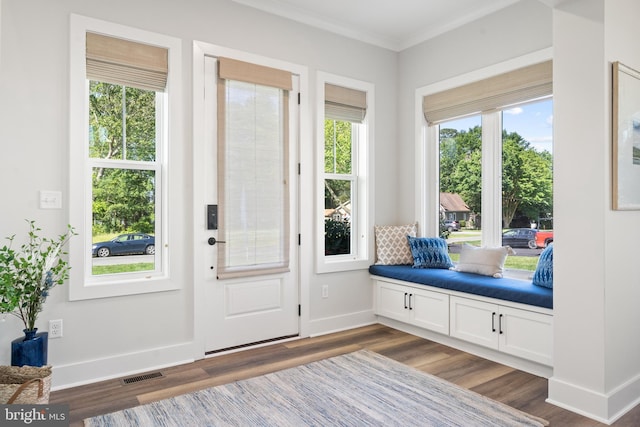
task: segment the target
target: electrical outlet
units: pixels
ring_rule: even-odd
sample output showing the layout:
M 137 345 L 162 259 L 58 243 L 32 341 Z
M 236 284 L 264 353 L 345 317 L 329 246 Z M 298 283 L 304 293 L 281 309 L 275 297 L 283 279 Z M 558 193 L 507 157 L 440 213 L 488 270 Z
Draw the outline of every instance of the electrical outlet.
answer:
M 328 298 L 328 285 L 324 284 L 326 285 L 322 285 L 322 298 Z
M 61 338 L 63 335 L 63 323 L 62 319 L 57 319 L 59 320 L 50 320 L 49 323 L 49 330 L 48 337 L 51 338 Z

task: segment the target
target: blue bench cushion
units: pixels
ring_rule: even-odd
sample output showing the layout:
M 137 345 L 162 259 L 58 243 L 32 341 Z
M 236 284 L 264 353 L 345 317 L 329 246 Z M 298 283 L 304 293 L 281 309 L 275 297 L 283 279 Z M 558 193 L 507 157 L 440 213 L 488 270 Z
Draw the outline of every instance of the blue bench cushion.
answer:
M 371 274 L 384 277 L 472 294 L 508 301 L 552 309 L 553 305 L 553 289 L 534 285 L 528 281 L 509 278 L 496 278 L 474 274 L 441 269 L 417 269 L 410 266 L 391 265 L 373 265 L 368 269 Z

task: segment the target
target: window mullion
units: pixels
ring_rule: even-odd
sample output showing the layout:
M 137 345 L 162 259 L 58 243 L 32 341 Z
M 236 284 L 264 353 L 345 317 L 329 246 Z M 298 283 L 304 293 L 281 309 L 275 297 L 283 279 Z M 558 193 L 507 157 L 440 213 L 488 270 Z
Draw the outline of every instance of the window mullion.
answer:
M 92 167 L 113 168 L 125 169 L 142 170 L 155 170 L 159 168 L 160 163 L 154 161 L 150 162 L 142 161 L 126 161 L 115 159 L 100 159 L 92 158 L 87 161 Z
M 122 159 L 127 159 L 127 131 L 126 133 L 127 125 L 127 119 L 126 96 L 126 86 L 122 86 L 122 144 Z
M 482 244 L 489 247 L 496 247 L 501 246 L 502 218 L 502 113 L 497 111 L 482 114 L 482 229 Z

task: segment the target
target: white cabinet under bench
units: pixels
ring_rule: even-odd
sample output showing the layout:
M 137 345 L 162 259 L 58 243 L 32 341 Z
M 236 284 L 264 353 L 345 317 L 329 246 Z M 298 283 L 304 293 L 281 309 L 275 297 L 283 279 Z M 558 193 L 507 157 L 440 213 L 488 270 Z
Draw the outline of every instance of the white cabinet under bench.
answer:
M 489 297 L 385 277 L 372 275 L 375 291 L 375 311 L 382 323 L 422 336 L 431 340 L 485 357 L 542 376 L 550 376 L 553 364 L 553 309 Z

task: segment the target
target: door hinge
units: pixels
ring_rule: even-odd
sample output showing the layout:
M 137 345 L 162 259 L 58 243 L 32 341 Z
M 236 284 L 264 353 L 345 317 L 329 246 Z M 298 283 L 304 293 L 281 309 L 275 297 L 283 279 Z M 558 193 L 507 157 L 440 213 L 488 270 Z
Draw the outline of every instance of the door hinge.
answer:
M 301 243 L 301 234 L 298 234 L 298 244 L 300 247 Z
M 299 303 L 298 308 L 298 315 L 301 316 L 301 306 Z
M 301 103 L 301 94 L 302 93 L 298 92 L 298 105 L 302 104 Z
M 301 163 L 298 163 L 298 175 L 301 175 Z

